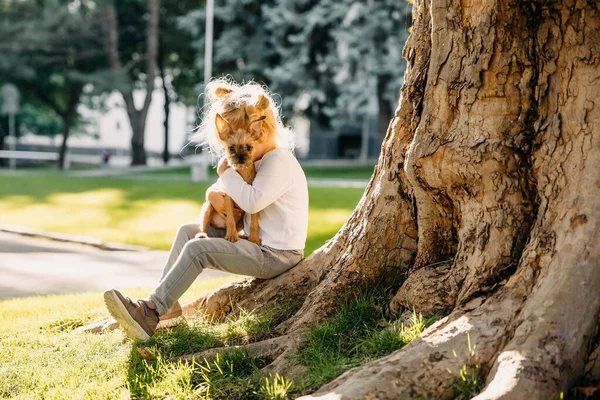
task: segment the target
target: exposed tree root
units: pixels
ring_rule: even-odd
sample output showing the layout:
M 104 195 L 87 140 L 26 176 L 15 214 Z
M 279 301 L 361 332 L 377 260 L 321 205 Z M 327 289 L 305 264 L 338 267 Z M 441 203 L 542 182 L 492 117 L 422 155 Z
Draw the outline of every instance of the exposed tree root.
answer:
M 172 362 L 187 362 L 202 361 L 206 358 L 210 359 L 218 354 L 228 351 L 241 349 L 246 350 L 251 354 L 259 357 L 268 363 L 260 371 L 266 374 L 270 373 L 272 374 L 277 373 L 284 374 L 288 376 L 298 376 L 304 372 L 305 368 L 298 363 L 295 358 L 296 353 L 304 338 L 301 332 L 297 332 L 289 335 L 284 335 L 244 345 L 219 347 L 209 349 L 196 353 L 173 358 Z
M 71 332 L 73 334 L 91 333 L 100 334 L 104 333 L 106 331 L 111 331 L 120 327 L 120 325 L 117 321 L 112 318 L 107 319 L 95 322 L 79 327 Z
M 201 361 L 205 358 L 210 358 L 225 351 L 240 349 L 245 349 L 251 353 L 259 355 L 269 360 L 273 360 L 282 354 L 290 339 L 287 335 L 284 335 L 257 342 L 250 343 L 245 345 L 227 346 L 208 349 L 200 352 L 173 358 L 173 361 L 182 361 L 186 362 Z

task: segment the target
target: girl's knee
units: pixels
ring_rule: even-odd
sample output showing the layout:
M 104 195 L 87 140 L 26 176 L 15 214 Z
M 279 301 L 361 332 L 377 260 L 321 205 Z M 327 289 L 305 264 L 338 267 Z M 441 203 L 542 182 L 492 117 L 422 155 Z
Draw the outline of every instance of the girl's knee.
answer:
M 195 236 L 200 230 L 199 223 L 187 223 L 182 225 L 181 225 L 178 230 L 177 235 L 178 237 L 182 237 L 187 241 L 193 239 Z
M 189 256 L 194 257 L 198 257 L 205 253 L 209 250 L 206 245 L 208 241 L 207 239 L 197 239 L 193 238 L 187 241 L 184 246 L 182 252 Z

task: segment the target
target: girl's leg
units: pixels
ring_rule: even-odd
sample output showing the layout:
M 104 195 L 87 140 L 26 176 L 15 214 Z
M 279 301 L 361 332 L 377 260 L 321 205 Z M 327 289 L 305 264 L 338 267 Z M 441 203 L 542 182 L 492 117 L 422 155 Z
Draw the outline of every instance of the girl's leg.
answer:
M 218 238 L 188 239 L 180 250 L 179 255 L 150 296 L 150 300 L 155 304 L 160 315 L 165 314 L 168 310 L 192 284 L 205 267 L 238 274 L 253 276 L 263 278 L 268 278 L 269 274 L 264 265 L 264 256 L 260 246 L 246 240 L 239 240 L 234 243 Z M 187 237 L 184 232 L 181 237 Z
M 187 223 L 180 226 L 174 240 L 160 280 L 161 282 L 168 273 L 178 258 L 186 243 L 190 240 L 194 239 L 195 235 L 200 231 L 200 223 Z M 207 232 L 207 236 L 218 238 L 223 237 L 225 233 L 225 229 L 217 229 L 210 226 Z
M 172 244 L 170 252 L 160 280 L 161 282 L 170 270 L 179 256 L 186 243 L 193 238 L 200 230 L 200 223 L 187 223 L 180 226 L 177 232 L 174 240 Z

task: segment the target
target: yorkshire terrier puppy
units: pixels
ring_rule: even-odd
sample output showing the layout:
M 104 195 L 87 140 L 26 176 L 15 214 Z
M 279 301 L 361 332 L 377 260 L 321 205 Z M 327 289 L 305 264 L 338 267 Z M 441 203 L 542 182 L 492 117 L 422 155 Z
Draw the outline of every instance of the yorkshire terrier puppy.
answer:
M 245 113 L 247 124 L 237 124 L 237 130 L 220 114 L 216 113 L 215 124 L 219 138 L 226 150 L 226 155 L 229 165 L 239 173 L 246 183 L 251 185 L 256 175 L 256 170 L 254 164 L 254 148 L 256 143 L 261 137 L 261 122 L 266 118 L 262 111 L 269 106 L 269 100 L 260 95 L 257 105 L 245 107 Z M 237 206 L 229 196 L 225 196 L 226 230 L 225 240 L 235 242 L 240 238 L 238 233 L 241 228 L 236 222 L 234 210 Z M 206 237 L 206 232 L 214 217 L 215 211 L 211 204 L 206 201 L 200 213 L 202 232 L 195 236 L 199 238 Z M 258 223 L 259 213 L 251 214 L 250 230 L 248 240 L 260 246 L 261 242 Z

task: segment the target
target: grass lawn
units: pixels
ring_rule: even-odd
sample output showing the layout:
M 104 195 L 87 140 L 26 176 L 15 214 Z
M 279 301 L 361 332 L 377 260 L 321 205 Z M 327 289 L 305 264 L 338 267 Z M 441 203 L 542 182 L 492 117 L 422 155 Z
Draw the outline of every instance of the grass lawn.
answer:
M 88 334 L 74 335 L 69 332 L 74 328 L 95 319 L 109 317 L 103 302 L 102 293 L 91 292 L 80 294 L 15 299 L 0 302 L 0 388 L 0 398 L 38 399 L 129 399 L 131 386 L 132 350 L 131 342 L 126 342 L 120 331 L 99 335 Z M 201 293 L 217 288 L 226 282 L 226 277 L 196 282 L 182 298 L 183 302 L 196 298 Z M 151 288 L 123 290 L 128 296 L 139 297 L 146 296 Z
M 0 223 L 26 226 L 56 232 L 96 237 L 108 242 L 118 242 L 168 250 L 179 225 L 186 222 L 196 220 L 208 185 L 176 181 L 127 180 L 110 178 L 72 178 L 56 176 L 22 176 L 0 175 Z M 308 237 L 305 252 L 307 256 L 336 233 L 355 207 L 363 193 L 363 189 L 310 187 L 309 191 L 310 201 Z
M 399 349 L 421 333 L 430 322 L 415 315 L 407 325 L 385 319 L 381 305 L 389 300 L 367 294 L 344 305 L 332 319 L 311 328 L 307 333 L 306 342 L 296 356 L 298 361 L 307 367 L 307 373 L 301 377 L 271 377 L 267 380 L 259 371 L 266 361 L 241 350 L 229 350 L 215 359 L 183 364 L 171 360 L 175 356 L 197 352 L 208 348 L 243 344 L 267 338 L 274 334 L 273 328 L 300 305 L 296 303 L 279 305 L 266 314 L 238 311 L 223 322 L 215 323 L 198 316 L 175 328 L 158 331 L 151 341 L 144 343 L 129 341 L 120 330 L 101 334 L 72 334 L 73 329 L 93 320 L 107 316 L 100 292 L 0 301 L 0 398 L 35 399 L 181 399 L 282 400 L 310 392 L 349 369 Z M 217 278 L 195 283 L 182 298 L 184 302 L 223 284 L 227 278 Z M 146 296 L 150 288 L 123 291 L 130 297 Z
M 362 179 L 366 180 L 370 179 L 373 173 L 374 167 L 370 166 L 342 167 L 323 167 L 305 166 L 303 169 L 307 178 L 319 178 L 342 179 Z M 167 169 L 142 174 L 147 175 L 157 174 L 162 175 L 190 175 L 190 167 L 181 167 L 177 168 Z M 208 173 L 212 176 L 217 176 L 215 168 L 210 168 Z

